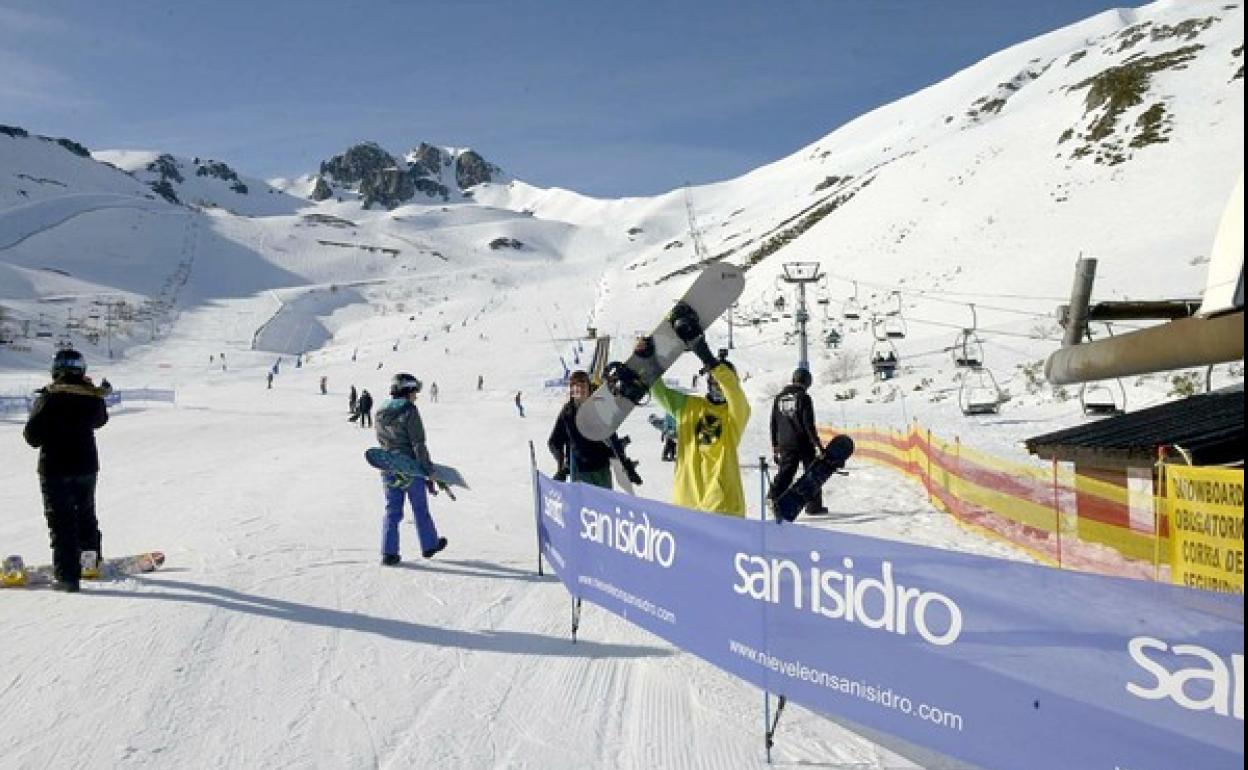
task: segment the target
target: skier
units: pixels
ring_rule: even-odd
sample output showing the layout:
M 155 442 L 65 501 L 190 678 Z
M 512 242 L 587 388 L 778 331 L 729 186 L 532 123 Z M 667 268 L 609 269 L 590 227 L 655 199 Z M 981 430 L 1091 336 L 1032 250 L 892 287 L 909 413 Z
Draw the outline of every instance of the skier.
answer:
M 636 470 L 637 462 L 627 457 L 622 443 L 616 434 L 612 434 L 606 441 L 593 441 L 584 437 L 576 426 L 576 412 L 590 395 L 591 387 L 589 375 L 584 370 L 576 370 L 569 375 L 569 398 L 558 415 L 548 441 L 548 447 L 557 462 L 556 481 L 571 480 L 609 489 L 613 488 L 610 458 L 616 456 L 624 467 L 630 481 L 637 486 L 643 483 Z
M 524 408 L 522 402 L 522 393 L 519 391 L 517 391 L 514 397 L 514 402 L 519 414 L 521 418 L 525 417 Z
M 353 415 L 356 414 L 356 409 L 358 398 L 358 394 L 355 386 L 352 383 L 349 393 L 349 414 Z
M 479 374 L 477 382 L 477 390 L 480 391 L 483 389 L 483 375 Z
M 431 480 L 404 486 L 395 474 L 383 471 L 382 476 L 386 504 L 382 524 L 381 565 L 392 566 L 400 563 L 399 525 L 403 516 L 404 498 L 409 502 L 424 558 L 430 558 L 446 548 L 448 541 L 439 535 L 429 511 L 427 493 L 437 494 L 436 484 Z M 426 443 L 424 426 L 415 402 L 421 389 L 421 382 L 411 374 L 400 373 L 393 376 L 390 391 L 390 400 L 378 411 L 376 432 L 379 445 L 388 451 L 399 453 L 413 458 L 426 467 L 432 464 Z
M 323 395 L 327 394 L 327 376 L 322 375 L 320 378 L 319 385 L 320 389 L 320 393 Z
M 83 553 L 94 552 L 94 562 L 85 566 L 90 571 L 98 568 L 102 540 L 95 509 L 95 492 L 99 467 L 94 431 L 107 423 L 108 415 L 104 399 L 112 390 L 106 379 L 97 388 L 86 375 L 86 361 L 80 353 L 72 349 L 63 349 L 55 355 L 51 368 L 52 383 L 39 391 L 24 430 L 24 438 L 30 446 L 40 449 L 38 474 L 53 555 L 54 589 L 77 593 L 84 566 Z
M 430 388 L 430 397 L 432 403 L 438 403 L 438 387 L 436 382 L 432 382 Z
M 273 370 L 270 370 L 267 374 L 267 389 L 271 389 L 274 376 Z
M 373 427 L 373 422 L 372 415 L 373 399 L 368 390 L 364 389 L 361 393 L 357 402 L 357 409 L 358 419 L 360 427 Z
M 777 471 L 768 494 L 768 504 L 774 506 L 775 500 L 789 488 L 795 478 L 799 463 L 803 470 L 808 470 L 823 447 L 815 426 L 813 402 L 807 391 L 812 383 L 811 372 L 805 368 L 797 368 L 792 374 L 791 383 L 774 398 L 770 421 L 770 438 Z M 806 506 L 806 513 L 813 515 L 827 513 L 820 491 Z
M 706 398 L 670 390 L 660 377 L 653 384 L 650 391 L 657 403 L 675 420 L 677 427 L 677 448 L 673 501 L 676 505 L 744 518 L 746 506 L 737 453 L 750 413 L 748 401 L 739 383 L 734 365 L 727 360 L 725 350 L 718 358 L 712 355 L 698 324 L 686 318 L 677 333 L 704 364 L 702 372 L 706 374 Z

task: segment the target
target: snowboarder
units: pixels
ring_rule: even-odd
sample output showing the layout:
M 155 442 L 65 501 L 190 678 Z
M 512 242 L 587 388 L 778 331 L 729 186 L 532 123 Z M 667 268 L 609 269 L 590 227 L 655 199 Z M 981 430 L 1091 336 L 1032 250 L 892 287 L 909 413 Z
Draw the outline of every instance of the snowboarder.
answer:
M 812 383 L 811 372 L 805 368 L 797 368 L 792 374 L 791 383 L 774 398 L 770 421 L 770 439 L 777 470 L 768 495 L 768 503 L 774 505 L 775 500 L 788 489 L 796 476 L 799 465 L 806 472 L 824 449 L 815 426 L 813 402 L 807 391 Z M 805 506 L 808 514 L 828 513 L 820 492 Z
M 521 391 L 517 391 L 514 397 L 514 402 L 517 409 L 518 413 L 521 418 L 525 417 L 524 408 L 522 402 L 522 395 Z
M 349 414 L 353 415 L 356 414 L 356 410 L 358 398 L 358 394 L 355 386 L 352 383 L 349 393 Z
M 591 383 L 588 373 L 579 369 L 569 375 L 569 398 L 558 415 L 548 441 L 548 448 L 556 460 L 557 468 L 554 478 L 558 481 L 571 480 L 609 489 L 613 488 L 610 460 L 614 456 L 619 459 L 632 483 L 639 486 L 643 482 L 636 470 L 637 462 L 626 457 L 622 442 L 615 433 L 605 441 L 595 441 L 585 438 L 576 426 L 576 412 L 591 394 Z
M 483 389 L 483 375 L 479 374 L 477 382 L 477 390 L 480 391 Z
M 357 404 L 357 409 L 358 419 L 360 427 L 373 427 L 373 422 L 372 415 L 373 399 L 368 390 L 364 388 L 360 395 Z
M 51 542 L 56 590 L 77 593 L 83 569 L 83 552 L 95 553 L 95 564 L 86 565 L 88 569 L 96 569 L 101 551 L 101 537 L 95 507 L 95 493 L 99 464 L 94 432 L 108 422 L 108 414 L 104 398 L 113 390 L 105 378 L 97 388 L 86 375 L 87 368 L 84 357 L 75 349 L 63 349 L 55 355 L 51 368 L 52 383 L 39 390 L 24 430 L 24 438 L 30 446 L 40 449 L 38 475 Z
M 327 376 L 320 376 L 319 384 L 320 392 L 323 396 L 327 394 Z
M 711 354 L 703 336 L 697 336 L 690 348 L 704 364 L 702 371 L 706 375 L 706 397 L 688 395 L 669 389 L 660 377 L 656 380 L 650 391 L 655 400 L 677 424 L 677 449 L 673 498 L 675 505 L 744 518 L 746 506 L 737 453 L 750 413 L 749 403 L 739 383 L 734 365 L 724 357 L 717 358 Z
M 438 387 L 436 382 L 432 382 L 430 388 L 430 398 L 432 403 L 438 403 Z
M 270 370 L 267 374 L 267 389 L 271 389 L 274 376 L 273 370 Z
M 385 512 L 382 522 L 381 565 L 394 566 L 401 562 L 399 528 L 403 515 L 404 498 L 409 502 L 424 558 L 430 558 L 446 548 L 448 541 L 439 535 L 428 506 L 428 493 L 437 494 L 436 484 L 430 480 L 418 481 L 404 487 L 394 473 L 382 472 L 385 501 Z M 376 433 L 379 445 L 384 449 L 412 457 L 427 467 L 432 464 L 427 446 L 424 426 L 415 402 L 421 389 L 421 381 L 409 373 L 398 373 L 391 379 L 390 398 L 378 412 Z

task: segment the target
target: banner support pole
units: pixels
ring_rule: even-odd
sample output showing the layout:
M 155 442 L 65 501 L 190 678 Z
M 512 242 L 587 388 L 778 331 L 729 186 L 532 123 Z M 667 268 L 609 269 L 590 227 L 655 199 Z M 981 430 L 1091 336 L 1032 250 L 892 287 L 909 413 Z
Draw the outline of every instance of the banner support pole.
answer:
M 528 441 L 531 465 L 531 481 L 533 489 L 534 502 L 535 534 L 537 541 L 537 576 L 544 576 L 541 548 L 540 521 L 541 509 L 535 450 L 532 440 Z

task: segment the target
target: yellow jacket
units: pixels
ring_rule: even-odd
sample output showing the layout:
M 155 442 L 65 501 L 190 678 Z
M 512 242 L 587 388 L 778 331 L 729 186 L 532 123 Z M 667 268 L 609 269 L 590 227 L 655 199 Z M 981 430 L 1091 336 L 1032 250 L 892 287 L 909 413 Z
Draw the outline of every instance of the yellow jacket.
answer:
M 711 371 L 724 395 L 726 404 L 715 404 L 703 397 L 688 395 L 669 389 L 660 379 L 651 387 L 651 393 L 660 406 L 677 421 L 677 451 L 673 503 L 680 506 L 744 518 L 746 507 L 737 452 L 751 410 L 735 372 L 721 363 Z

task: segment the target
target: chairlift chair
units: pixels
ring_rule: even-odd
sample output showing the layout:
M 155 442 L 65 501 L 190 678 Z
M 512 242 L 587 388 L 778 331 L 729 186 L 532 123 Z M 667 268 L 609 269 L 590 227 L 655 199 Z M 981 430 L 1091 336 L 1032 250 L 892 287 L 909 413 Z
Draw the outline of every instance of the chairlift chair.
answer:
M 857 282 L 853 282 L 854 290 L 852 297 L 846 300 L 842 308 L 842 315 L 845 320 L 860 320 L 863 314 L 863 310 L 858 298 L 858 293 Z
M 1116 397 L 1113 389 L 1106 382 L 1083 383 L 1080 388 L 1079 397 L 1081 408 L 1084 415 L 1091 417 L 1114 416 L 1124 414 L 1126 410 L 1126 397 L 1125 388 L 1120 380 L 1116 380 L 1120 395 Z
M 888 338 L 876 340 L 872 345 L 870 356 L 873 370 L 875 377 L 882 380 L 891 379 L 895 376 L 899 363 L 899 357 L 896 347 Z
M 984 359 L 984 353 L 982 340 L 977 333 L 977 315 L 974 304 L 969 304 L 973 321 L 969 328 L 964 328 L 955 340 L 951 350 L 953 360 L 955 367 L 963 369 L 968 368 L 972 369 L 982 367 Z
M 886 336 L 891 339 L 902 339 L 906 337 L 906 325 L 904 319 L 900 316 L 894 316 L 886 319 L 883 323 L 883 329 Z
M 991 371 L 981 366 L 963 370 L 959 387 L 958 398 L 959 407 L 963 415 L 974 416 L 997 414 L 1002 403 L 1006 400 L 1004 394 Z
M 890 301 L 891 300 L 895 299 L 895 304 L 887 309 L 884 313 L 888 316 L 900 316 L 902 312 L 902 299 L 899 291 L 892 291 L 889 296 Z

